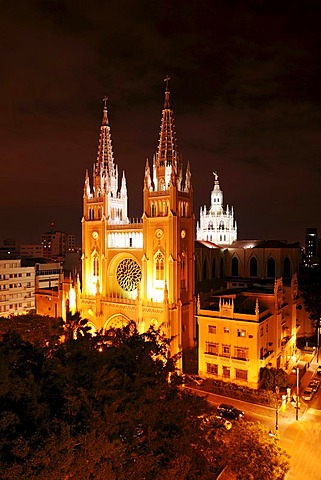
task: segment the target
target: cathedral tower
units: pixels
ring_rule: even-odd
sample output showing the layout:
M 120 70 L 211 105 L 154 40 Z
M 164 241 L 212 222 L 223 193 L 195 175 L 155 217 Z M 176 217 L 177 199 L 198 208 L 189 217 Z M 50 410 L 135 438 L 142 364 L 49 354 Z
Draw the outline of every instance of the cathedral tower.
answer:
M 106 103 L 105 98 L 97 158 L 93 171 L 92 188 L 88 172 L 86 172 L 83 199 L 82 240 L 82 316 L 88 318 L 93 328 L 97 329 L 123 325 L 133 319 L 141 332 L 146 331 L 151 324 L 162 329 L 166 337 L 173 337 L 172 349 L 175 354 L 182 349 L 193 346 L 194 333 L 194 230 L 193 193 L 189 163 L 184 171 L 182 160 L 178 153 L 175 135 L 173 113 L 170 107 L 168 81 L 167 77 L 158 148 L 154 157 L 151 176 L 149 161 L 146 162 L 143 186 L 143 212 L 141 222 L 131 223 L 127 215 L 127 191 L 125 177 L 123 173 L 120 189 L 118 182 L 118 167 L 114 162 Z
M 197 240 L 202 241 L 208 241 L 216 244 L 217 245 L 231 245 L 237 238 L 237 225 L 234 219 L 234 211 L 233 207 L 229 208 L 228 205 L 224 211 L 223 200 L 223 193 L 220 186 L 217 172 L 214 172 L 214 186 L 211 195 L 211 207 L 207 210 L 206 206 L 200 208 L 200 220 L 197 224 Z

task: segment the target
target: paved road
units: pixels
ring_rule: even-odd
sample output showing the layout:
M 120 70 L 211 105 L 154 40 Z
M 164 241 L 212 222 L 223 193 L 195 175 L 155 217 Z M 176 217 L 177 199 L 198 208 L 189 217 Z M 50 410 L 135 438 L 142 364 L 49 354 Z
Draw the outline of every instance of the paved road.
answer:
M 311 402 L 301 402 L 299 413 L 299 421 L 296 421 L 296 416 L 295 407 L 290 403 L 284 412 L 280 408 L 278 421 L 280 444 L 291 455 L 290 464 L 291 466 L 285 480 L 321 480 L 321 387 Z M 207 394 L 208 401 L 214 405 L 222 403 L 229 403 L 241 409 L 245 412 L 245 420 L 258 421 L 265 425 L 270 429 L 274 430 L 276 423 L 276 412 L 273 408 L 256 405 L 241 401 L 213 394 Z M 315 374 L 315 368 L 313 365 L 303 378 L 300 388 L 301 392 Z M 198 390 L 191 389 L 200 395 L 206 395 L 205 393 Z

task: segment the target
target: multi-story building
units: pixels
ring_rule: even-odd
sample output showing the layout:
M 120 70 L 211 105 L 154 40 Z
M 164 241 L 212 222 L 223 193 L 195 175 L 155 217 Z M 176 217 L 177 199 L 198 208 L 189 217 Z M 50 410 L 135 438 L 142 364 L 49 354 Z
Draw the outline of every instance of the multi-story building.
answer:
M 320 263 L 320 259 L 318 256 L 318 229 L 313 227 L 314 228 L 306 228 L 305 241 L 305 266 L 310 267 L 311 267 Z
M 21 259 L 8 259 L 6 260 L 0 260 L 0 316 L 6 316 L 18 314 L 24 314 L 35 309 L 35 275 L 33 267 L 21 267 Z
M 253 284 L 245 289 L 232 289 L 213 294 L 198 296 L 196 317 L 198 325 L 199 339 L 198 357 L 199 361 L 199 375 L 232 382 L 257 388 L 260 382 L 260 368 L 268 366 L 278 368 L 288 369 L 296 352 L 296 335 L 297 331 L 296 314 L 296 308 L 298 297 L 298 287 L 296 275 L 293 275 L 290 286 L 284 286 L 281 278 L 276 280 L 270 286 L 266 284 Z
M 221 190 L 217 173 L 215 171 L 214 176 L 214 187 L 211 193 L 211 205 L 209 209 L 205 206 L 200 208 L 200 219 L 197 225 L 196 239 L 200 241 L 207 241 L 217 245 L 231 245 L 237 238 L 237 224 L 234 218 L 234 210 L 232 206 L 230 209 L 228 205 L 224 210 L 223 201 L 223 191 Z
M 75 235 L 71 235 L 64 232 L 52 229 L 50 232 L 44 233 L 41 237 L 41 241 L 43 248 L 43 255 L 45 259 L 52 261 L 63 261 L 66 254 L 68 252 L 74 251 L 75 247 Z
M 21 244 L 20 247 L 20 256 L 26 258 L 43 258 L 44 255 L 43 250 L 43 245 L 41 244 Z
M 167 84 L 161 122 L 159 142 L 152 168 L 146 160 L 143 184 L 143 206 L 142 221 L 133 223 L 129 220 L 127 210 L 127 190 L 125 174 L 122 174 L 120 190 L 118 180 L 118 166 L 114 163 L 106 101 L 104 105 L 97 160 L 94 166 L 92 184 L 86 171 L 83 200 L 82 237 L 82 289 L 81 302 L 82 316 L 89 319 L 93 327 L 97 329 L 123 325 L 131 320 L 135 321 L 140 332 L 145 331 L 150 325 L 161 326 L 167 336 L 174 338 L 172 346 L 174 352 L 192 345 L 194 337 L 194 227 L 193 198 L 190 167 L 188 163 L 183 174 L 183 164 L 177 149 L 173 116 L 169 99 L 170 93 Z

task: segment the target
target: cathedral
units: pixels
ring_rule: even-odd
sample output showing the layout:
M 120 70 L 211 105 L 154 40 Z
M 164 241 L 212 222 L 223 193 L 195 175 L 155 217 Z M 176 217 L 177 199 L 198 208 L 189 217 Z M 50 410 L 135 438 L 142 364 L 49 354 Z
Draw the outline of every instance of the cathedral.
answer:
M 86 171 L 83 195 L 82 241 L 82 277 L 81 316 L 88 319 L 93 329 L 125 326 L 130 320 L 134 320 L 140 332 L 146 331 L 151 326 L 160 327 L 167 337 L 173 338 L 172 353 L 194 346 L 196 334 L 194 324 L 194 228 L 193 193 L 189 163 L 184 167 L 181 156 L 178 152 L 174 124 L 173 112 L 170 105 L 170 93 L 166 79 L 165 99 L 162 113 L 158 147 L 151 166 L 146 160 L 143 184 L 143 210 L 140 222 L 133 223 L 129 220 L 127 208 L 128 196 L 125 172 L 119 177 L 118 165 L 114 161 L 106 98 L 104 104 L 97 158 L 93 168 L 92 178 Z
M 223 193 L 220 186 L 217 172 L 214 172 L 214 187 L 211 193 L 211 207 L 207 210 L 206 206 L 200 208 L 200 220 L 197 224 L 197 241 L 208 241 L 217 245 L 231 245 L 237 238 L 237 225 L 234 219 L 234 210 L 232 206 L 230 210 L 228 205 L 224 211 L 223 202 Z

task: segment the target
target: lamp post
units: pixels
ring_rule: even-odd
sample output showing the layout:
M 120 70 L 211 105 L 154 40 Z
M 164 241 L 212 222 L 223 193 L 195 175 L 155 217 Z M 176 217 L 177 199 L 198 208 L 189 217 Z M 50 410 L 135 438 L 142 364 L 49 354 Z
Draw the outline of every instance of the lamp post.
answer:
M 296 372 L 296 421 L 300 420 L 299 419 L 299 414 L 298 416 L 299 408 L 299 368 L 297 364 L 294 368 L 295 368 Z
M 279 400 L 278 402 L 279 387 L 277 386 L 275 387 L 276 395 L 276 400 L 275 417 L 275 430 L 278 431 L 279 417 Z

